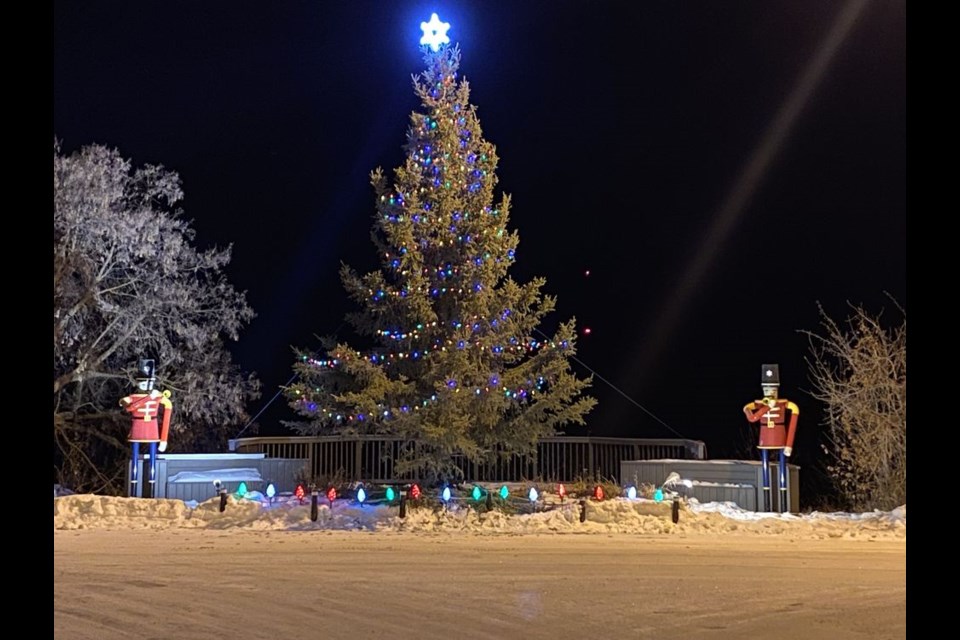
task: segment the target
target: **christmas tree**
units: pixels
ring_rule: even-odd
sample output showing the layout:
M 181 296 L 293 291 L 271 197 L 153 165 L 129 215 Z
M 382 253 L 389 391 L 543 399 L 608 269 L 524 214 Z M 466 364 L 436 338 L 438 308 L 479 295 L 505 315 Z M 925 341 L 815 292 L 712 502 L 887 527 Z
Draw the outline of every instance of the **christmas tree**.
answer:
M 519 235 L 508 229 L 510 202 L 508 194 L 495 203 L 497 157 L 494 145 L 484 140 L 466 80 L 456 77 L 461 56 L 457 46 L 424 46 L 426 70 L 412 80 L 423 109 L 412 114 L 407 136 L 405 164 L 395 170 L 392 186 L 379 168 L 370 175 L 377 199 L 372 234 L 382 268 L 362 276 L 345 264 L 341 269 L 342 283 L 360 309 L 346 317 L 358 335 L 367 338 L 371 348 L 360 350 L 328 338 L 324 343 L 325 357 L 301 351 L 294 366 L 299 381 L 285 389 L 287 400 L 306 421 L 288 424 L 305 434 L 372 433 L 399 435 L 410 443 L 397 471 L 415 470 L 421 477 L 459 479 L 454 455 L 476 463 L 493 462 L 497 456 L 535 455 L 538 439 L 555 434 L 562 424 L 583 424 L 596 399 L 581 394 L 591 381 L 574 376 L 569 361 L 575 354 L 575 321 L 561 322 L 551 338 L 537 329 L 545 316 L 555 309 L 556 298 L 541 293 L 543 277 L 519 285 L 506 273 L 516 257 Z

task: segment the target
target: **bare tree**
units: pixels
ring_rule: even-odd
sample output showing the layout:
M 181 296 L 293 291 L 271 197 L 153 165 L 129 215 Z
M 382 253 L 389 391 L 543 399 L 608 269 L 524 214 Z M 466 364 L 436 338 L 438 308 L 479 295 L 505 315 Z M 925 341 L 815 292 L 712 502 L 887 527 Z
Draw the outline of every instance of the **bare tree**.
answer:
M 813 396 L 825 404 L 824 424 L 828 427 L 826 444 L 821 445 L 828 457 L 827 467 L 841 498 L 853 509 L 861 510 L 894 508 L 906 503 L 906 311 L 894 301 L 902 317 L 902 324 L 888 327 L 883 321 L 882 313 L 870 314 L 861 306 L 850 305 L 852 312 L 843 326 L 832 320 L 819 304 L 822 333 L 801 331 L 808 336 L 811 355 L 806 359 L 814 388 Z
M 193 246 L 194 232 L 174 206 L 183 196 L 178 175 L 159 166 L 134 167 L 116 151 L 92 144 L 67 157 L 54 142 L 54 457 L 55 479 L 80 491 L 109 492 L 121 489 L 127 456 L 127 421 L 117 401 L 132 390 L 138 357 L 155 358 L 159 387 L 171 390 L 175 407 L 170 450 L 214 448 L 225 439 L 226 430 L 246 419 L 245 404 L 259 394 L 259 382 L 233 365 L 224 341 L 238 339 L 238 330 L 254 316 L 243 295 L 225 280 L 223 269 L 230 261 L 230 248 L 201 251 Z

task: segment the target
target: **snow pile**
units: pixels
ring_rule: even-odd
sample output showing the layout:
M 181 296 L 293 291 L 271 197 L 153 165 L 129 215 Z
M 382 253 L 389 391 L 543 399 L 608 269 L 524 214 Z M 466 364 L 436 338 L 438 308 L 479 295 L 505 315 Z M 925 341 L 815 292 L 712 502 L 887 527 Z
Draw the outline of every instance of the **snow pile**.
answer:
M 171 499 L 124 498 L 83 494 L 54 498 L 54 528 L 65 530 L 90 529 L 155 529 L 186 528 L 268 530 L 351 530 L 413 532 L 455 532 L 481 534 L 529 534 L 552 533 L 586 534 L 617 533 L 644 535 L 726 533 L 797 536 L 807 538 L 906 538 L 906 505 L 889 512 L 855 514 L 843 513 L 778 514 L 748 512 L 731 503 L 699 503 L 693 499 L 680 503 L 678 524 L 672 521 L 672 503 L 618 498 L 600 502 L 586 501 L 586 522 L 580 522 L 580 504 L 575 500 L 536 509 L 525 504 L 525 513 L 508 514 L 497 510 L 482 513 L 462 503 L 431 507 L 409 505 L 405 518 L 400 519 L 398 505 L 359 504 L 348 500 L 335 501 L 332 509 L 323 499 L 318 506 L 316 522 L 311 520 L 311 503 L 286 495 L 270 501 L 254 491 L 241 500 L 229 494 L 225 510 L 221 513 L 219 497 L 197 504 Z

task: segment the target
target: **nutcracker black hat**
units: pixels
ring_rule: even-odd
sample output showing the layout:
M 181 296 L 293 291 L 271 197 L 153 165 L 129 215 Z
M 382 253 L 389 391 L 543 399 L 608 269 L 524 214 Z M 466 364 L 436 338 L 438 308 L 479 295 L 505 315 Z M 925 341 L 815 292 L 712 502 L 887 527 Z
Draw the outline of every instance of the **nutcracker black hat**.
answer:
M 153 390 L 155 382 L 155 361 L 152 359 L 140 359 L 138 365 L 137 378 L 137 388 L 143 391 L 149 391 Z
M 152 359 L 141 359 L 139 362 L 137 378 L 142 380 L 155 378 L 155 361 Z
M 779 375 L 779 368 L 777 364 L 763 364 L 761 371 L 761 386 L 779 386 L 780 382 Z

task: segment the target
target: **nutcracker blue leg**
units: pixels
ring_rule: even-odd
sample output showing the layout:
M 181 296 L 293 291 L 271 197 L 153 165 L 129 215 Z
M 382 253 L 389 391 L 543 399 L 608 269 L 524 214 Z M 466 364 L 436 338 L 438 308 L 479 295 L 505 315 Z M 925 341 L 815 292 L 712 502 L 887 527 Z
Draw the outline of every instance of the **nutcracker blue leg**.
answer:
M 131 479 L 131 484 L 135 486 L 138 482 L 138 469 L 139 447 L 139 442 L 132 442 L 132 456 Z M 135 495 L 135 487 L 132 487 Z
M 779 476 L 778 480 L 779 494 L 779 512 L 784 513 L 789 511 L 788 502 L 789 498 L 787 488 L 787 470 L 786 457 L 783 449 L 779 449 Z
M 149 481 L 151 484 L 156 482 L 156 469 L 157 453 L 158 443 L 154 442 L 150 442 L 150 472 Z
M 771 510 L 770 499 L 770 480 L 769 457 L 769 453 L 767 449 L 761 449 L 762 469 L 762 473 L 763 509 L 764 512 L 768 512 Z

